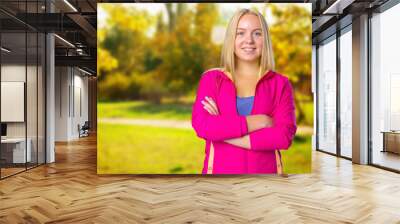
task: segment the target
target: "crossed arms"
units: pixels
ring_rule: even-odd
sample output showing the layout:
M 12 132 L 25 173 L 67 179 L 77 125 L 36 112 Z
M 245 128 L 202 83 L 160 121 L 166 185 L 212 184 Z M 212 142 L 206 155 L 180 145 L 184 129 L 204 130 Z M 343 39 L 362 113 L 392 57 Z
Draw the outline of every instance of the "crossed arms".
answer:
M 247 149 L 256 150 L 268 150 L 285 149 L 289 148 L 296 132 L 295 113 L 292 89 L 288 80 L 282 89 L 278 103 L 271 116 L 264 115 L 260 114 L 256 115 L 242 116 L 234 114 L 225 115 L 219 113 L 217 105 L 213 99 L 216 95 L 215 90 L 210 88 L 210 82 L 214 82 L 207 76 L 203 76 L 200 82 L 197 94 L 196 100 L 193 106 L 192 125 L 198 136 L 204 139 L 214 141 L 223 141 L 227 143 Z

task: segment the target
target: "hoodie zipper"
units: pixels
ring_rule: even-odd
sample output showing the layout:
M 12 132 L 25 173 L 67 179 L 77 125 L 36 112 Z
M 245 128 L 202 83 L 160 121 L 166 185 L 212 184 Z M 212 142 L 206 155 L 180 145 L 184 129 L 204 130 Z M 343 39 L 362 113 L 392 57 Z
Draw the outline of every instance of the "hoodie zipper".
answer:
M 255 106 L 258 87 L 259 83 L 267 76 L 268 76 L 270 72 L 273 72 L 270 70 L 268 70 L 263 77 L 260 78 L 257 82 L 255 88 L 254 96 L 253 101 L 253 105 L 251 110 L 250 115 L 254 115 L 254 110 Z M 230 78 L 226 77 L 232 84 L 234 88 L 235 92 L 235 104 L 236 106 L 237 94 L 237 90 L 234 82 Z M 248 156 L 249 150 L 246 150 L 245 165 L 246 169 L 246 173 L 248 173 Z M 239 115 L 239 114 L 236 107 L 236 114 Z M 226 75 L 223 71 L 224 75 L 225 77 Z M 250 142 L 250 138 L 249 136 L 249 140 Z M 251 146 L 251 141 L 250 144 Z

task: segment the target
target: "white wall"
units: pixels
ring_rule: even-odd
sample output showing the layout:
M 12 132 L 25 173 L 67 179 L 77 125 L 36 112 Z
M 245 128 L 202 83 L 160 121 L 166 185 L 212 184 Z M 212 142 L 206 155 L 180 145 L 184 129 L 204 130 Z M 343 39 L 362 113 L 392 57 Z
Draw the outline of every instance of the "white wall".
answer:
M 44 89 L 42 68 L 35 66 L 15 63 L 13 64 L 3 64 L 1 67 L 1 82 L 22 82 L 26 84 L 26 108 L 25 106 L 25 102 L 22 102 L 23 106 L 17 109 L 10 107 L 1 107 L 2 112 L 13 113 L 18 112 L 11 110 L 20 110 L 19 112 L 22 113 L 23 120 L 19 122 L 7 122 L 7 138 L 24 138 L 25 134 L 29 140 L 32 158 L 34 158 L 30 161 L 36 162 L 36 159 L 39 158 L 39 163 L 44 163 L 44 123 L 45 125 L 44 116 Z M 7 95 L 2 95 L 1 98 L 8 98 Z M 4 89 L 2 89 L 2 94 L 7 94 Z M 20 90 L 20 94 L 24 94 L 24 90 Z M 26 111 L 26 121 L 24 117 Z M 27 76 L 27 81 L 25 80 Z
M 1 72 L 2 78 L 1 76 L 2 81 L 25 81 L 25 64 L 23 65 L 2 65 L 1 68 Z
M 56 67 L 55 70 L 55 141 L 68 141 L 68 119 L 69 115 L 68 110 L 69 106 L 68 101 L 69 100 L 68 91 L 70 81 L 69 70 L 67 67 Z
M 56 130 L 55 141 L 67 141 L 79 138 L 78 128 L 78 124 L 83 125 L 88 119 L 88 78 L 81 72 L 78 69 L 70 67 L 56 67 L 56 81 L 55 104 Z
M 36 67 L 32 66 L 25 67 L 25 65 L 11 64 L 6 64 L 1 66 L 1 81 L 7 82 L 10 81 L 26 82 L 25 78 L 26 72 L 26 68 L 28 73 L 29 74 L 36 73 Z M 25 137 L 25 122 L 7 122 L 7 137 Z M 31 103 L 31 102 L 35 101 L 36 97 L 36 89 L 31 88 L 27 88 L 27 103 Z M 29 111 L 30 113 L 27 114 L 28 118 L 28 123 L 34 120 L 36 125 L 36 113 L 34 114 Z M 29 85 L 36 85 L 36 81 L 29 80 Z M 3 110 L 7 110 L 9 108 L 0 108 Z M 28 128 L 33 126 L 32 125 L 28 125 Z M 34 106 L 36 109 L 36 102 Z M 34 105 L 27 105 L 32 107 Z
M 12 65 L 2 65 L 1 68 L 1 81 L 20 81 L 25 82 L 25 65 L 21 65 L 16 64 Z M 23 122 L 10 122 L 12 123 L 7 123 L 7 136 L 10 137 L 25 137 L 25 123 Z M 1 108 L 1 110 L 5 110 L 8 108 Z
M 3 108 L 1 111 L 1 122 L 24 122 L 25 118 L 24 118 L 25 86 L 25 82 L 9 82 L 1 81 L 1 108 Z M 35 106 L 36 109 L 36 105 Z

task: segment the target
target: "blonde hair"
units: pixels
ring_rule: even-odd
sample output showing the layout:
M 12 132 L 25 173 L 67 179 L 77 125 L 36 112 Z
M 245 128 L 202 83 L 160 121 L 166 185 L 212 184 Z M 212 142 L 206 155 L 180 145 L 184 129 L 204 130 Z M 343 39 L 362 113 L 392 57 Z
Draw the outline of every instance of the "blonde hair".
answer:
M 234 15 L 231 19 L 227 28 L 225 36 L 225 39 L 221 53 L 221 67 L 227 74 L 232 80 L 233 78 L 231 74 L 235 74 L 235 57 L 234 53 L 235 45 L 236 32 L 239 21 L 242 16 L 248 14 L 256 15 L 259 19 L 261 25 L 262 33 L 264 38 L 264 42 L 260 60 L 260 68 L 258 76 L 260 78 L 262 74 L 269 70 L 274 70 L 275 65 L 274 60 L 271 40 L 270 38 L 268 26 L 266 21 L 262 14 L 255 10 L 249 9 L 239 9 Z

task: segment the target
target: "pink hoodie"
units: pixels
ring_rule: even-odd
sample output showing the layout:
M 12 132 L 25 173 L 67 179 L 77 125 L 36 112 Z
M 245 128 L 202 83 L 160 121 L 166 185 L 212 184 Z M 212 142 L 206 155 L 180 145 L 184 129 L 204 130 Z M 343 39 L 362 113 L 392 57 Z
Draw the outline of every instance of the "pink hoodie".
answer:
M 295 110 L 293 96 L 293 91 L 288 78 L 272 71 L 267 72 L 257 83 L 252 111 L 251 115 L 260 114 L 265 114 L 272 117 L 274 122 L 273 127 L 264 128 L 253 132 L 248 133 L 246 118 L 238 114 L 236 106 L 236 91 L 233 81 L 221 70 L 215 68 L 204 73 L 201 78 L 192 112 L 192 125 L 198 136 L 206 140 L 206 144 L 204 165 L 202 173 L 225 174 L 232 174 L 281 173 L 281 162 L 279 150 L 285 149 L 289 148 L 296 132 Z M 250 140 L 251 149 L 245 149 L 223 142 L 224 140 L 243 136 L 250 133 Z M 203 107 L 201 101 L 205 99 L 205 96 L 212 97 L 218 106 L 219 115 L 210 115 Z

